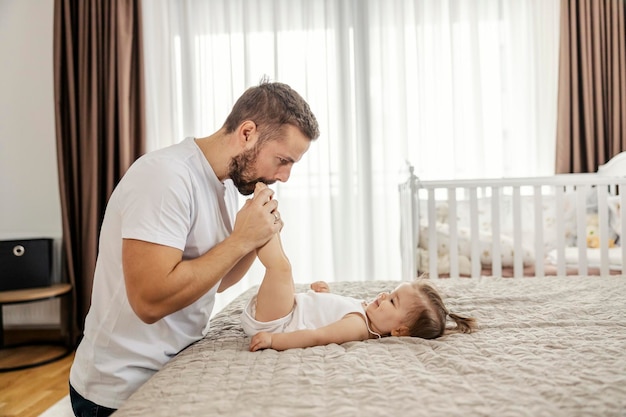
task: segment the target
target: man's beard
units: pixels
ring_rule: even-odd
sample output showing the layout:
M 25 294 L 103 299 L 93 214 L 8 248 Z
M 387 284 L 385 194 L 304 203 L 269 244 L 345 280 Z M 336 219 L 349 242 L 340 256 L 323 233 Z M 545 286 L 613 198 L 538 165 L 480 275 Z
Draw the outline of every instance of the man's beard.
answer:
M 254 148 L 244 151 L 240 154 L 232 158 L 229 165 L 229 177 L 242 195 L 249 195 L 253 193 L 257 182 L 262 182 L 266 184 L 271 184 L 275 182 L 259 177 L 255 177 L 253 170 L 253 166 L 256 162 L 259 150 L 256 146 Z

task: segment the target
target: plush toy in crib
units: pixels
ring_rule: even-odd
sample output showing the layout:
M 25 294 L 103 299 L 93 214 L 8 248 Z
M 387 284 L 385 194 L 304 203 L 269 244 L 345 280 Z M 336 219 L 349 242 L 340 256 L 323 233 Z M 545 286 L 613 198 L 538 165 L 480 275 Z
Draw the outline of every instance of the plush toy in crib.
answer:
M 599 224 L 599 220 L 598 213 L 587 213 L 586 238 L 587 248 L 600 248 Z M 608 238 L 608 247 L 611 248 L 615 247 L 615 238 Z

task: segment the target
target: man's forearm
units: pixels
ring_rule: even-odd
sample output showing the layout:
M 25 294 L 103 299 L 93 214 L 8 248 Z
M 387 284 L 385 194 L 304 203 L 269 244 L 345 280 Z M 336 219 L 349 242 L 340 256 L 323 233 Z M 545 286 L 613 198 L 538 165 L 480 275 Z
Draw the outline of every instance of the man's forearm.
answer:
M 245 256 L 225 275 L 220 284 L 218 288 L 218 292 L 222 292 L 239 282 L 244 275 L 245 275 L 256 258 L 256 249 Z

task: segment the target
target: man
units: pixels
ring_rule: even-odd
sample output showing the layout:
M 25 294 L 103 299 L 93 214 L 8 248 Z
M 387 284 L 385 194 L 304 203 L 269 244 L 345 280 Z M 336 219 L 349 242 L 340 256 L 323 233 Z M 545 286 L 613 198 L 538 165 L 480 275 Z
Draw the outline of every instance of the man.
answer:
M 288 85 L 264 81 L 259 86 L 248 89 L 236 103 L 221 129 L 210 136 L 200 139 L 188 138 L 176 145 L 144 155 L 131 166 L 110 197 L 101 230 L 90 310 L 86 318 L 84 335 L 77 350 L 70 374 L 70 394 L 75 415 L 109 415 L 172 357 L 205 334 L 217 291 L 222 291 L 239 281 L 254 261 L 256 249 L 266 243 L 282 226 L 277 201 L 272 198 L 273 191 L 265 187 L 248 200 L 237 213 L 237 191 L 250 196 L 257 182 L 268 184 L 288 180 L 293 164 L 299 160 L 319 134 L 318 124 L 307 103 Z

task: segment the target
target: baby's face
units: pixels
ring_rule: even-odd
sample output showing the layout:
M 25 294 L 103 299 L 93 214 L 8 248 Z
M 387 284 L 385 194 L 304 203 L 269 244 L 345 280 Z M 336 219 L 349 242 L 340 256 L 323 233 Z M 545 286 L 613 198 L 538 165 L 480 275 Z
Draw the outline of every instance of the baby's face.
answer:
M 383 335 L 392 334 L 392 331 L 406 328 L 408 323 L 407 318 L 411 312 L 415 310 L 419 297 L 418 291 L 409 283 L 401 283 L 395 290 L 390 293 L 385 292 L 378 295 L 376 299 L 369 303 L 366 308 L 367 315 L 374 329 L 379 333 Z

